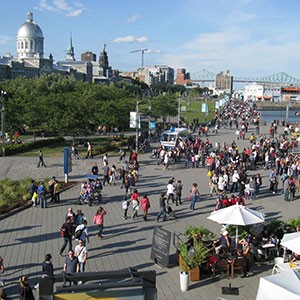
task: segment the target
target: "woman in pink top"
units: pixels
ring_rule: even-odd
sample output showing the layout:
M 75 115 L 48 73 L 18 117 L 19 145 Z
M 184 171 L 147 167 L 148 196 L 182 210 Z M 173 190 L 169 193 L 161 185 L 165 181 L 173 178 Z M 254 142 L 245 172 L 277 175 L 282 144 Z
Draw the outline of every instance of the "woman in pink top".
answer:
M 97 224 L 98 226 L 98 238 L 102 238 L 102 233 L 104 226 L 103 227 L 104 221 L 104 215 L 106 215 L 106 211 L 101 207 L 100 206 L 97 210 L 97 211 L 94 217 L 94 224 Z
M 150 207 L 150 202 L 148 196 L 147 198 L 147 194 L 145 194 L 141 200 L 141 205 L 143 212 L 143 218 L 145 222 L 147 220 L 148 210 Z

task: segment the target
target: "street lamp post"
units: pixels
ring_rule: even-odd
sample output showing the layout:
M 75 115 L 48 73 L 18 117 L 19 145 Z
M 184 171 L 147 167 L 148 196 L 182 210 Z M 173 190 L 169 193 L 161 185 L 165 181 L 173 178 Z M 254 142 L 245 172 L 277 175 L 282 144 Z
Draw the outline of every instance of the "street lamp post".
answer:
M 181 100 L 179 95 L 178 100 L 178 128 L 180 128 L 180 118 L 181 104 Z
M 137 100 L 136 105 L 136 122 L 135 126 L 136 130 L 136 152 L 138 152 L 138 148 L 139 130 L 140 123 L 139 112 L 139 104 L 144 101 L 148 101 L 150 99 L 144 99 L 142 98 L 141 100 Z M 149 140 L 150 142 L 150 133 L 151 135 L 150 124 L 151 120 L 150 119 L 150 115 L 148 118 L 148 124 L 149 128 L 148 128 Z M 151 110 L 151 100 L 150 103 L 149 110 Z
M 135 149 L 136 147 L 136 151 L 138 154 L 138 146 L 139 130 L 139 102 L 137 99 L 136 106 L 136 145 Z
M 4 95 L 6 95 L 6 92 L 1 90 L 1 125 L 2 143 L 2 156 L 5 157 L 5 114 L 4 99 L 5 101 Z
M 205 124 L 207 121 L 208 113 L 207 98 L 207 92 L 205 92 L 204 96 L 205 94 Z

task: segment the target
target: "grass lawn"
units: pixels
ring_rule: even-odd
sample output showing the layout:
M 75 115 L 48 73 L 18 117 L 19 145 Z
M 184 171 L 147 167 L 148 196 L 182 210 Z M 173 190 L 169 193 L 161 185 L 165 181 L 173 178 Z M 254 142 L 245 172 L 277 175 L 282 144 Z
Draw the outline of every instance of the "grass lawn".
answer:
M 99 148 L 101 147 L 105 147 L 111 142 L 114 140 L 113 137 L 101 136 L 97 137 L 90 137 L 78 139 L 74 140 L 77 147 L 79 155 L 82 157 L 86 156 L 87 148 L 84 146 L 79 145 L 79 143 L 81 143 L 85 141 L 89 141 L 93 146 L 94 150 L 95 153 L 99 153 Z M 42 149 L 45 156 L 52 157 L 62 156 L 63 154 L 63 148 L 66 147 L 70 147 L 72 143 L 71 139 L 63 142 L 44 147 Z M 27 152 L 16 154 L 16 156 L 29 157 L 37 157 L 38 155 L 39 149 L 34 149 Z M 115 155 L 117 154 L 119 150 L 116 144 L 116 150 L 112 151 L 108 151 L 106 152 L 110 155 Z M 126 139 L 122 139 L 123 142 Z
M 206 123 L 205 120 L 205 113 L 201 111 L 202 109 L 202 103 L 205 103 L 205 101 L 200 101 L 186 102 L 182 101 L 181 103 L 181 107 L 185 106 L 186 108 L 186 112 L 181 112 L 181 116 L 185 118 L 188 122 L 193 122 L 193 119 L 197 118 L 199 119 L 199 123 Z M 214 115 L 215 107 L 215 101 L 213 100 L 214 101 L 209 100 L 208 102 L 207 100 L 208 106 L 208 112 L 207 121 L 212 119 Z

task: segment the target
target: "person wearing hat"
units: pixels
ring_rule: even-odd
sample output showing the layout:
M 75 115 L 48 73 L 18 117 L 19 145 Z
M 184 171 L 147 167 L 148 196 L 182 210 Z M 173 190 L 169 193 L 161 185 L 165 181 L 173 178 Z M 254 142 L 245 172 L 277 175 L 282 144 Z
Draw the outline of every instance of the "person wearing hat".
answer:
M 226 252 L 230 252 L 231 247 L 232 243 L 232 241 L 229 235 L 229 233 L 226 229 L 222 234 L 220 238 L 219 237 L 219 241 L 221 248 L 223 248 Z
M 30 286 L 28 280 L 28 276 L 21 276 L 19 279 L 20 289 L 19 294 L 20 298 L 18 299 L 23 300 L 34 300 L 35 298 L 33 294 L 32 288 Z

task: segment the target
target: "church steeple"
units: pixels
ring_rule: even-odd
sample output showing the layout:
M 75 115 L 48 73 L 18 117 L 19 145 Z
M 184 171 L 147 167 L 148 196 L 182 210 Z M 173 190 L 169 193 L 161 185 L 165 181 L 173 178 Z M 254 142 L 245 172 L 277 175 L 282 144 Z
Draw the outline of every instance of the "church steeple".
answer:
M 72 33 L 70 33 L 70 35 L 69 46 L 68 46 L 66 55 L 65 60 L 68 61 L 75 61 L 75 57 L 74 48 L 72 42 Z
M 106 45 L 105 43 L 104 46 L 104 47 L 102 52 L 100 53 L 99 58 L 99 67 L 105 69 L 109 68 L 109 64 L 107 52 L 105 51 Z

